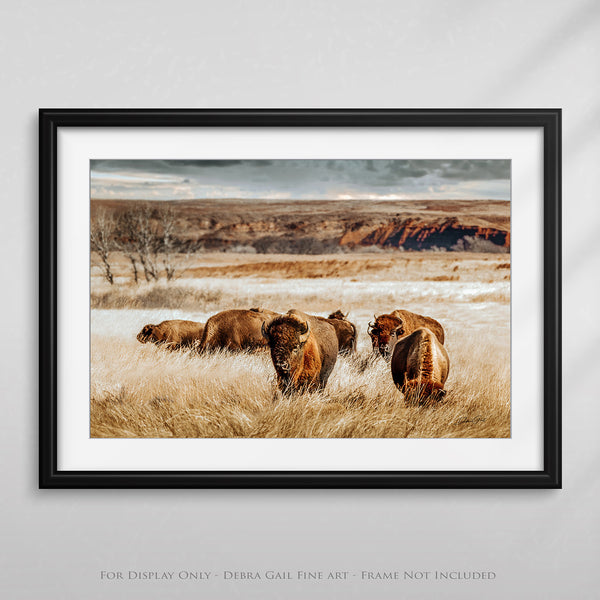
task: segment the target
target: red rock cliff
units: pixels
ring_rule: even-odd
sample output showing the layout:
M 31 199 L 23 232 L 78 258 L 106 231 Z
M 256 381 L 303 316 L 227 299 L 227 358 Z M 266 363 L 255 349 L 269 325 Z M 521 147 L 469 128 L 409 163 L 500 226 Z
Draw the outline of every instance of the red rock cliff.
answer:
M 450 218 L 439 222 L 425 223 L 413 218 L 409 218 L 381 224 L 375 228 L 365 227 L 345 232 L 340 241 L 340 245 L 357 246 L 372 246 L 404 248 L 410 250 L 422 250 L 435 247 L 450 249 L 466 237 L 481 240 L 486 240 L 494 244 L 508 249 L 510 245 L 510 233 L 497 228 L 466 225 L 461 224 L 456 218 Z

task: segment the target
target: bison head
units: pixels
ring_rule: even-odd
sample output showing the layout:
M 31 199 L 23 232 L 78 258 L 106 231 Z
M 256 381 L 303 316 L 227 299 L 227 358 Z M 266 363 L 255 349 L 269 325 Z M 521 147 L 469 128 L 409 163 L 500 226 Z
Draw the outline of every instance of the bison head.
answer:
M 155 324 L 149 324 L 145 325 L 137 336 L 137 340 L 141 343 L 145 343 L 151 341 L 153 342 L 157 340 L 154 332 Z
M 334 312 L 331 313 L 328 317 L 328 319 L 332 319 L 347 320 L 347 317 L 348 313 L 345 314 L 339 309 Z
M 263 335 L 268 341 L 272 360 L 279 378 L 283 383 L 290 383 L 293 374 L 301 367 L 303 360 L 303 350 L 310 334 L 310 328 L 308 322 L 295 315 L 286 314 L 276 318 L 267 325 L 263 323 L 262 328 Z
M 401 337 L 404 333 L 403 325 L 401 319 L 393 315 L 385 314 L 378 317 L 374 315 L 374 322 L 369 322 L 368 329 L 368 333 L 371 338 L 374 353 L 378 351 L 384 358 L 389 359 L 397 337 Z

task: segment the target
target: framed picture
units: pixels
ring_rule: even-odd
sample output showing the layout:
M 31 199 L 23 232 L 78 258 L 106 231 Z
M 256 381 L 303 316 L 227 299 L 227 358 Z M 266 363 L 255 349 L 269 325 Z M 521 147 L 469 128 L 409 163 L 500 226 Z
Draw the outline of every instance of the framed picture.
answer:
M 42 109 L 40 119 L 40 487 L 191 488 L 197 487 L 552 488 L 561 487 L 560 391 L 561 385 L 560 253 L 561 113 L 558 109 L 394 110 L 158 110 Z

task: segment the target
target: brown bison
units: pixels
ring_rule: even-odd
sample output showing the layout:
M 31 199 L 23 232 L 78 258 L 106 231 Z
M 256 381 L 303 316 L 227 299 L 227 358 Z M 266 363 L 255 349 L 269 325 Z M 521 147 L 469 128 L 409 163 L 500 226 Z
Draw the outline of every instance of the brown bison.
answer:
M 137 336 L 137 340 L 141 343 L 151 342 L 165 347 L 172 350 L 184 348 L 190 348 L 198 345 L 202 338 L 205 326 L 201 323 L 185 320 L 166 320 L 157 325 L 153 324 L 149 324 L 145 325 Z
M 356 346 L 356 326 L 348 320 L 346 315 L 344 315 L 339 309 L 326 318 L 322 317 L 316 317 L 330 323 L 334 327 L 338 341 L 338 349 L 340 354 L 347 354 L 353 352 Z
M 262 333 L 262 325 L 279 315 L 269 310 L 255 308 L 250 310 L 242 309 L 235 309 L 222 311 L 210 317 L 206 323 L 203 337 L 200 346 L 200 351 L 223 349 L 236 350 L 247 350 L 266 349 L 267 342 Z
M 296 310 L 290 310 L 286 314 L 278 316 L 267 325 L 263 325 L 263 333 L 269 344 L 272 359 L 277 375 L 278 386 L 283 393 L 306 390 L 311 391 L 324 388 L 336 362 L 338 350 L 338 342 L 334 326 L 322 318 L 311 316 Z
M 450 365 L 447 351 L 433 332 L 427 328 L 423 327 L 417 329 L 407 336 L 398 337 L 401 331 L 395 330 L 391 336 L 397 338 L 393 351 L 391 362 L 391 372 L 394 383 L 404 393 L 407 403 L 424 403 L 434 400 L 440 400 L 445 394 L 444 387 L 448 374 Z
M 436 336 L 442 345 L 444 342 L 444 331 L 442 325 L 433 318 L 416 314 L 406 310 L 394 310 L 392 313 L 374 316 L 375 321 L 368 324 L 368 334 L 370 335 L 374 352 L 379 351 L 382 356 L 387 359 L 391 356 L 393 346 L 390 342 L 392 331 L 396 331 L 396 339 L 410 334 L 418 328 L 425 327 L 432 331 Z
M 327 318 L 332 319 L 346 320 L 348 313 L 345 314 L 339 309 L 329 315 Z

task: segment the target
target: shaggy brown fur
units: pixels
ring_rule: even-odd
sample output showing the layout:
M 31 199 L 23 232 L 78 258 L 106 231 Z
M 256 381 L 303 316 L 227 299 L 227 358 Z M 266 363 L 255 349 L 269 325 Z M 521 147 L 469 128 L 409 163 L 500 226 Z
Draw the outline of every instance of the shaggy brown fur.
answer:
M 246 350 L 267 349 L 267 342 L 262 333 L 262 326 L 276 317 L 278 313 L 264 309 L 234 309 L 220 312 L 212 316 L 207 320 L 203 337 L 200 346 L 200 351 L 223 349 L 236 350 Z
M 397 331 L 396 339 L 409 335 L 419 327 L 425 327 L 434 333 L 441 344 L 444 344 L 445 337 L 444 330 L 441 324 L 433 318 L 421 315 L 405 310 L 398 309 L 386 314 L 375 316 L 375 323 L 369 323 L 368 332 L 371 338 L 374 352 L 379 351 L 384 358 L 389 358 L 394 347 L 390 342 L 392 331 Z
M 324 388 L 336 361 L 338 350 L 337 336 L 334 327 L 325 319 L 311 316 L 296 310 L 292 310 L 276 318 L 267 326 L 263 328 L 270 348 L 272 360 L 276 371 L 278 386 L 283 393 L 294 391 L 307 390 L 311 391 Z
M 392 378 L 397 387 L 403 392 L 408 403 L 424 403 L 442 398 L 446 394 L 443 390 L 448 375 L 450 364 L 447 352 L 432 331 L 426 328 L 419 328 L 407 336 L 400 337 L 395 344 L 391 361 Z M 393 331 L 392 338 L 397 337 L 400 331 Z
M 330 314 L 327 318 L 332 319 L 347 320 L 347 314 L 345 314 L 339 309 Z
M 151 324 L 145 325 L 137 336 L 137 340 L 141 343 L 151 342 L 165 347 L 171 350 L 177 350 L 183 348 L 190 348 L 199 345 L 204 332 L 204 324 L 196 322 L 184 320 L 166 320 L 157 325 Z
M 348 320 L 346 316 L 339 309 L 326 318 L 322 317 L 316 317 L 327 322 L 334 326 L 338 340 L 338 349 L 340 354 L 348 354 L 354 352 L 356 345 L 356 326 Z

